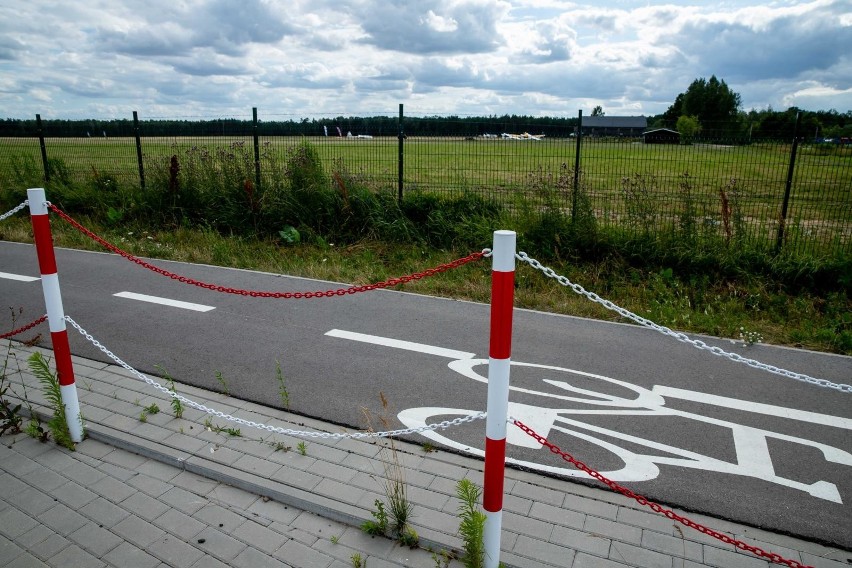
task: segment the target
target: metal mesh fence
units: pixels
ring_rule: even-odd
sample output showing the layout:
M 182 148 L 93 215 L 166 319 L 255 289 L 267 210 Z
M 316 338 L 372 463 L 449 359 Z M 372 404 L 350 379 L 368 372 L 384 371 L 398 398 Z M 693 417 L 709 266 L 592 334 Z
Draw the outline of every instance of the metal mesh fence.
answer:
M 5 185 L 39 182 L 47 171 L 51 178 L 108 189 L 110 184 L 144 186 L 137 156 L 137 142 L 141 148 L 145 177 L 166 171 L 172 155 L 182 164 L 190 153 L 219 152 L 242 159 L 246 177 L 253 173 L 255 140 L 262 176 L 279 175 L 292 148 L 307 141 L 315 148 L 327 172 L 343 172 L 374 190 L 401 190 L 403 195 L 426 193 L 455 197 L 472 193 L 498 202 L 510 215 L 556 209 L 568 215 L 575 215 L 574 187 L 582 193 L 599 226 L 655 234 L 685 229 L 723 239 L 777 243 L 783 217 L 783 247 L 808 254 L 852 254 L 852 145 L 820 144 L 800 140 L 794 153 L 792 141 L 682 139 L 672 144 L 646 143 L 639 131 L 578 133 L 575 121 L 547 119 L 525 122 L 515 117 L 483 120 L 472 118 L 397 117 L 391 113 L 382 116 L 297 119 L 287 115 L 272 115 L 259 122 L 248 116 L 236 118 L 92 122 L 89 128 L 56 125 L 54 120 L 40 132 L 34 127 L 0 139 L 0 180 Z M 782 207 L 789 188 L 786 217 Z M 44 157 L 41 152 L 39 133 L 44 138 Z

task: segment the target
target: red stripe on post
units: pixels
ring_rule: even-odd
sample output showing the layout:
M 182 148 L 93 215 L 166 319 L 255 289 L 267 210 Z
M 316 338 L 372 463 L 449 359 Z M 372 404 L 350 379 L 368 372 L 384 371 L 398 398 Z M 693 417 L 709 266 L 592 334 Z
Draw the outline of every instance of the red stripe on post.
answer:
M 497 512 L 502 510 L 503 495 L 504 489 L 504 476 L 506 445 L 506 440 L 493 440 L 486 437 L 485 448 L 484 485 L 486 489 L 483 496 L 483 508 L 489 512 Z
M 492 295 L 490 329 L 490 344 L 489 355 L 496 359 L 509 359 L 511 352 L 512 328 L 514 290 L 514 271 L 506 272 L 492 271 Z
M 58 377 L 58 381 L 61 386 L 73 385 L 75 381 L 71 357 L 70 347 L 68 338 L 67 331 L 63 331 L 51 332 L 55 361 Z
M 40 271 L 41 275 L 49 275 L 57 273 L 57 269 L 50 226 L 49 215 L 32 215 L 31 218 Z

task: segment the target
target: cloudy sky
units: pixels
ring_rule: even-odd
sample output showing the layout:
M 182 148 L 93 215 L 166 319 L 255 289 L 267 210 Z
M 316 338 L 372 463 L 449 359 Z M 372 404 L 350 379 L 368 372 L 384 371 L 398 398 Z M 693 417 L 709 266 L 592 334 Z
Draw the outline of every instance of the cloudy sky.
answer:
M 138 110 L 141 117 L 246 117 L 256 105 L 261 118 L 312 118 L 341 115 L 396 114 L 400 102 L 408 115 L 468 115 L 515 114 L 571 116 L 600 104 L 608 115 L 653 115 L 664 111 L 695 78 L 716 75 L 742 96 L 743 109 L 788 108 L 852 110 L 852 0 L 777 1 L 725 0 L 662 4 L 656 1 L 614 0 L 571 2 L 560 0 L 148 0 L 6 1 L 0 7 L 0 118 L 123 118 Z

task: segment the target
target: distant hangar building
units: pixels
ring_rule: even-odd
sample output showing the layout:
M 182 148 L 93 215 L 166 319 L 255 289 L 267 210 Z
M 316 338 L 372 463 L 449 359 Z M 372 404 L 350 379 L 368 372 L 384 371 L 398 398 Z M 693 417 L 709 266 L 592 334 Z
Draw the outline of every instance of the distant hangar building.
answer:
M 623 117 L 613 116 L 590 116 L 586 117 L 582 117 L 582 132 L 583 136 L 632 137 L 640 137 L 647 128 L 647 117 L 643 116 L 627 116 Z

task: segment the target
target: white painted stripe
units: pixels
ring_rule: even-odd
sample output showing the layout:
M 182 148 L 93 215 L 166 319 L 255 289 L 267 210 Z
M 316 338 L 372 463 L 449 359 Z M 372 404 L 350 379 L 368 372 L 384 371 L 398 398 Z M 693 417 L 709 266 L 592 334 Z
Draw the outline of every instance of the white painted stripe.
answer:
M 66 330 L 63 305 L 60 291 L 58 275 L 57 273 L 46 275 L 42 275 L 42 289 L 44 297 L 49 326 L 51 332 L 58 332 Z
M 31 215 L 48 215 L 48 208 L 46 204 L 45 192 L 44 188 L 29 188 L 27 191 L 29 206 Z
M 324 335 L 334 337 L 400 349 L 417 352 L 449 358 L 454 360 L 467 359 L 471 359 L 475 357 L 474 353 L 463 352 L 419 343 L 400 340 L 390 338 L 335 329 L 332 329 Z
M 513 272 L 515 269 L 516 234 L 514 231 L 502 230 L 494 231 L 494 239 L 492 255 L 492 270 L 502 272 Z
M 0 278 L 11 280 L 26 282 L 32 282 L 40 279 L 37 277 L 33 277 L 29 276 L 10 273 L 0 272 Z
M 215 309 L 215 307 L 165 298 L 129 292 L 126 291 L 114 294 L 115 297 L 130 299 L 151 303 L 195 311 L 202 312 L 207 312 Z
M 483 543 L 485 550 L 484 564 L 486 568 L 498 568 L 500 560 L 500 544 L 502 520 L 502 510 L 496 512 L 484 511 L 486 517 L 483 535 Z
M 490 358 L 488 370 L 487 408 L 486 427 L 486 436 L 492 440 L 504 440 L 507 435 L 507 426 L 509 395 L 510 369 L 511 359 L 498 359 Z
M 652 388 L 653 392 L 660 394 L 667 398 L 675 398 L 754 413 L 784 418 L 845 429 L 852 430 L 852 419 L 806 411 L 726 397 L 660 385 L 656 385 Z
M 65 409 L 66 416 L 66 420 L 71 438 L 75 443 L 81 442 L 83 437 L 83 426 L 76 386 L 73 382 L 71 385 L 60 385 L 60 393 L 62 402 Z

